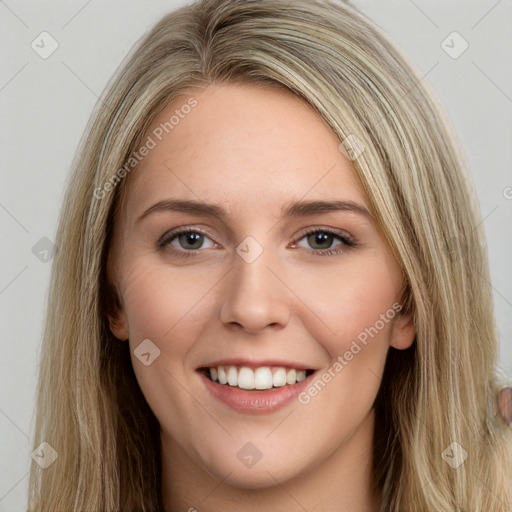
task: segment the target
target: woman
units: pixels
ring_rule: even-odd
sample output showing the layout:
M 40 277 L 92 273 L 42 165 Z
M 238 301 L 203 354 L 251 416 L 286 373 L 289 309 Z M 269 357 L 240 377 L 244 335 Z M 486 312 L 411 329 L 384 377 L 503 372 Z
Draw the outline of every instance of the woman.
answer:
M 511 511 L 511 432 L 496 416 L 496 337 L 480 219 L 462 159 L 435 104 L 399 53 L 354 9 L 331 2 L 203 0 L 163 18 L 126 62 L 95 115 L 80 152 L 61 216 L 42 357 L 35 446 L 44 440 L 59 453 L 55 463 L 45 469 L 33 465 L 29 510 L 239 510 L 419 511 Z

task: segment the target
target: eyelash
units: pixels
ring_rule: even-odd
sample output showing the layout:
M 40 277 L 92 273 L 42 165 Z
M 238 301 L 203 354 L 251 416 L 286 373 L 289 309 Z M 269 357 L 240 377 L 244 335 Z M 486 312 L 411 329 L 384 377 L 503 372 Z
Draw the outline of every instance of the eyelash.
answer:
M 323 228 L 315 227 L 307 230 L 298 238 L 293 242 L 293 246 L 304 238 L 312 234 L 321 233 L 327 233 L 332 235 L 343 243 L 345 248 L 317 250 L 312 249 L 309 251 L 317 256 L 328 256 L 340 254 L 348 249 L 357 247 L 356 242 L 349 236 L 331 228 Z M 196 228 L 182 228 L 184 229 L 174 230 L 164 234 L 157 242 L 158 247 L 163 249 L 175 239 L 181 235 L 189 233 L 194 233 L 203 235 L 211 239 L 211 236 L 203 230 Z M 194 256 L 204 251 L 204 249 L 194 250 L 178 250 L 171 248 L 172 252 L 180 257 L 186 258 Z

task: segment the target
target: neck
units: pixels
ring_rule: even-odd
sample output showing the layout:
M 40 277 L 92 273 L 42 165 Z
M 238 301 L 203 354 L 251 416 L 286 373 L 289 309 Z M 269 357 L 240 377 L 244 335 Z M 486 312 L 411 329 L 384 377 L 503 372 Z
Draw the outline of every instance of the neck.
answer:
M 372 465 L 374 415 L 373 410 L 352 436 L 341 446 L 327 458 L 291 479 L 265 488 L 247 489 L 233 486 L 205 471 L 189 457 L 175 441 L 165 432 L 161 430 L 162 450 L 162 484 L 165 512 L 217 512 L 232 509 L 234 504 L 245 512 L 275 512 L 285 510 L 289 512 L 300 512 L 313 509 L 317 512 L 377 512 L 379 507 L 379 497 L 373 490 Z

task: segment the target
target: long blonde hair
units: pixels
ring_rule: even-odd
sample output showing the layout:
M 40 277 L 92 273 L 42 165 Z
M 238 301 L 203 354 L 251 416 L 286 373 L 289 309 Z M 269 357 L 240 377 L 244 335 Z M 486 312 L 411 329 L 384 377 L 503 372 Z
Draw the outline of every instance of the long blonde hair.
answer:
M 390 350 L 375 407 L 378 427 L 375 432 L 375 481 L 381 495 L 381 512 L 509 512 L 512 508 L 511 431 L 495 418 L 497 336 L 494 323 L 490 281 L 480 216 L 464 158 L 440 109 L 418 75 L 379 31 L 352 7 L 322 0 L 203 0 L 166 15 L 127 58 L 97 106 L 78 151 L 59 222 L 40 365 L 33 448 L 46 441 L 58 452 L 58 459 L 46 469 L 32 463 L 29 490 L 29 511 L 162 511 L 159 425 L 141 392 L 133 372 L 127 343 L 120 343 L 110 332 L 106 315 L 117 298 L 106 278 L 106 263 L 113 222 L 126 181 L 118 172 L 141 143 L 151 121 L 171 100 L 195 87 L 224 82 L 287 88 L 309 103 L 343 141 L 356 141 L 364 150 L 353 162 L 381 227 L 403 272 L 406 294 L 404 307 L 415 316 L 416 340 L 406 351 Z M 461 458 L 457 467 L 449 462 L 455 451 Z

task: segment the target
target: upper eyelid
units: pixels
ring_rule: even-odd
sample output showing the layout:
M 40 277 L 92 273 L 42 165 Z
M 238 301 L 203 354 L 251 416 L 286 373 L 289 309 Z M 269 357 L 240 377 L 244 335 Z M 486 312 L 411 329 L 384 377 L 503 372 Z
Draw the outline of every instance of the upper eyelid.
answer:
M 355 240 L 353 236 L 345 230 L 339 228 L 335 228 L 323 226 L 312 226 L 304 229 L 300 235 L 301 238 L 310 234 L 317 232 L 325 232 L 342 238 L 346 238 L 351 240 Z

